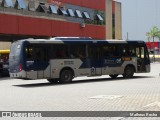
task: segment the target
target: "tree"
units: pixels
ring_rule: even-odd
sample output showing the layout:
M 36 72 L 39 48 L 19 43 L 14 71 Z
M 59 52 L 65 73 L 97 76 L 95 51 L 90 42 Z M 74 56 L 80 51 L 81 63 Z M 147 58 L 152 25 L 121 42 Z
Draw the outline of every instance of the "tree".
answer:
M 160 31 L 158 27 L 154 26 L 150 29 L 150 31 L 146 33 L 146 35 L 148 39 L 149 42 L 152 38 L 154 43 L 154 38 L 159 38 L 160 40 Z
M 156 38 L 160 39 L 160 31 L 158 27 L 154 26 L 150 29 L 150 31 L 146 33 L 146 35 L 148 39 L 149 42 L 152 38 L 153 40 L 153 53 L 154 63 L 155 61 L 155 48 L 154 44 L 155 38 Z

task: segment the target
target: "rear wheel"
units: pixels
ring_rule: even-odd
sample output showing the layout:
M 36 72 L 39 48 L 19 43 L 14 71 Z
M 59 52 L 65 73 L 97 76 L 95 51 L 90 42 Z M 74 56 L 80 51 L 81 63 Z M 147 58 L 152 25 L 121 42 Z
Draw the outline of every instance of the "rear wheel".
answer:
M 115 75 L 109 75 L 111 78 L 116 79 L 118 75 L 117 74 Z
M 55 84 L 53 83 L 58 83 L 59 79 L 47 79 L 50 83 Z
M 68 69 L 64 69 L 64 71 L 63 69 L 60 75 L 60 82 L 63 83 L 68 83 L 72 82 L 73 76 L 73 72 L 72 71 Z
M 131 66 L 127 66 L 124 71 L 123 77 L 126 78 L 132 78 L 134 74 L 134 68 Z

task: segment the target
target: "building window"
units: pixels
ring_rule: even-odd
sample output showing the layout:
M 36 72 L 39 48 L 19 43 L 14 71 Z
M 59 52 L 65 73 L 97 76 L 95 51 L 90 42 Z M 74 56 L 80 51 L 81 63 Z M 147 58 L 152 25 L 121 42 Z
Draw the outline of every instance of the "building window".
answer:
M 104 20 L 101 15 L 97 14 L 96 16 L 97 20 L 103 21 Z
M 48 8 L 46 7 L 45 3 L 40 3 L 37 9 L 37 11 L 42 12 L 48 12 Z
M 31 11 L 35 11 L 35 2 L 33 1 L 29 1 L 28 5 L 29 7 L 30 12 Z
M 72 9 L 69 9 L 67 10 L 69 14 L 71 17 L 75 17 L 75 15 Z
M 81 12 L 78 10 L 75 11 L 77 17 L 82 18 L 83 18 Z
M 61 6 L 58 10 L 59 14 L 62 15 L 68 15 L 68 14 L 64 8 L 62 7 Z
M 87 12 L 83 12 L 83 17 L 86 19 L 90 19 L 90 17 L 88 13 Z
M 2 6 L 7 7 L 14 7 L 13 2 L 12 0 L 3 0 L 2 2 Z
M 19 9 L 26 9 L 26 5 L 23 0 L 17 0 L 16 3 L 16 5 L 15 6 Z
M 55 5 L 50 5 L 49 7 L 50 13 L 57 14 L 58 14 L 57 9 Z

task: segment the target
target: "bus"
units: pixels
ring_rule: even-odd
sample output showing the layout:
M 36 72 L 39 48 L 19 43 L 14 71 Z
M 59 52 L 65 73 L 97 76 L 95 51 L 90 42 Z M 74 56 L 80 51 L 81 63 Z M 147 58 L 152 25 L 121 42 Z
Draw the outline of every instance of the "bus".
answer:
M 145 42 L 141 41 L 136 41 L 114 40 L 94 40 L 90 38 L 66 37 L 57 37 L 49 39 L 32 39 L 32 38 L 21 40 L 16 41 L 12 43 L 10 51 L 9 59 L 9 63 L 10 77 L 14 78 L 27 79 L 47 79 L 51 83 L 59 82 L 63 83 L 67 83 L 71 82 L 73 78 L 81 76 L 88 76 L 86 77 L 94 76 L 109 75 L 110 77 L 115 79 L 119 75 L 123 75 L 124 78 L 132 78 L 135 73 L 146 73 L 150 72 L 150 61 L 149 56 Z

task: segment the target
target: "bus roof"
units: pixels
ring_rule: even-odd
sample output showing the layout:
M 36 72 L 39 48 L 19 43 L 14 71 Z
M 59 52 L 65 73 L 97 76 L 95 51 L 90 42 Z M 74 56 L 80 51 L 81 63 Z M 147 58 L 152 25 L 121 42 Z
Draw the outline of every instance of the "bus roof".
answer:
M 82 43 L 87 44 L 108 44 L 106 43 L 113 44 L 125 44 L 129 43 L 134 44 L 146 43 L 143 41 L 134 41 L 118 40 L 113 39 L 105 40 L 94 40 L 90 38 L 86 38 L 72 37 L 54 37 L 56 38 L 44 39 L 34 39 L 32 38 L 21 40 L 18 41 L 28 41 L 30 43 L 42 43 L 49 44 L 54 43 L 61 44 L 65 43 L 72 44 Z

